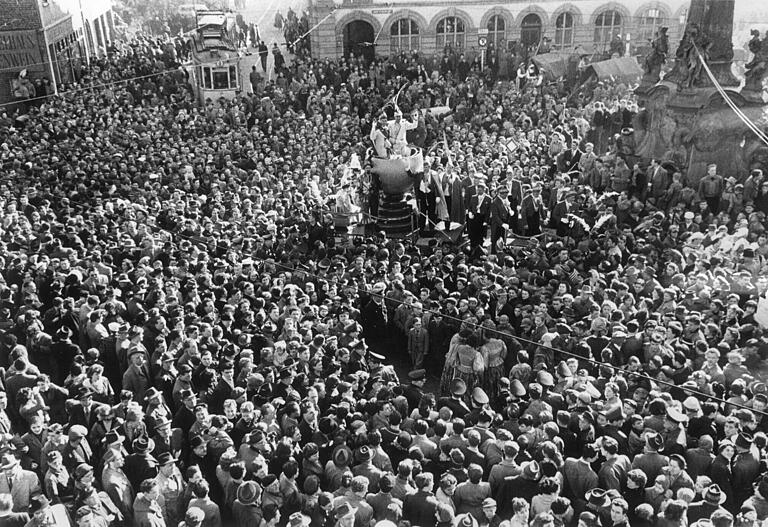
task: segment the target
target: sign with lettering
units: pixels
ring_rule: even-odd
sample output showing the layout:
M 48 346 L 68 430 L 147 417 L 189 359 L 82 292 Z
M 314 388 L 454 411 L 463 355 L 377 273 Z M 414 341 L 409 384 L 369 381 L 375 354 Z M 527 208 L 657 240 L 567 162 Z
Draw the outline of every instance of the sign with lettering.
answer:
M 480 28 L 482 29 L 478 29 L 478 44 L 481 48 L 485 48 L 487 46 L 488 42 L 488 38 L 489 30 L 486 28 Z
M 384 14 L 388 15 L 393 13 L 393 9 L 372 9 L 371 13 L 375 15 L 376 14 Z
M 37 34 L 33 31 L 12 31 L 0 32 L 0 69 L 5 70 L 17 69 L 20 70 L 28 67 L 32 65 L 39 65 L 42 61 L 42 57 Z

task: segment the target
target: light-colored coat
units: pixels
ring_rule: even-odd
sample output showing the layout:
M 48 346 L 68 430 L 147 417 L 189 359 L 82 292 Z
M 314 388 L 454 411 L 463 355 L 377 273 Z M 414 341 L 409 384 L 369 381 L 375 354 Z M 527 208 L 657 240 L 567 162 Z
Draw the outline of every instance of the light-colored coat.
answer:
M 12 485 L 9 485 L 9 479 L 4 475 L 0 476 L 0 493 L 5 494 L 11 494 L 13 505 L 13 512 L 26 512 L 30 504 L 30 499 L 33 495 L 42 493 L 39 477 L 33 472 L 21 469 L 14 474 L 12 481 Z

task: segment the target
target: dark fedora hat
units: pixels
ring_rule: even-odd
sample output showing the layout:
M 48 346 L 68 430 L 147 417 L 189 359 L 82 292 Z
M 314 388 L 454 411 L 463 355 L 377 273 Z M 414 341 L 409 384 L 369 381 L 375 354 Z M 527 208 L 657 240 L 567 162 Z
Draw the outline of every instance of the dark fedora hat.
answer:
M 663 449 L 664 445 L 664 441 L 662 437 L 659 433 L 655 432 L 647 433 L 646 440 L 646 445 L 651 449 L 657 452 Z
M 607 494 L 605 490 L 599 488 L 595 488 L 590 490 L 585 494 L 585 498 L 587 502 L 597 508 L 606 507 L 611 503 L 611 498 Z
M 257 482 L 253 481 L 245 481 L 238 487 L 236 495 L 237 499 L 244 505 L 252 505 L 256 503 L 261 494 L 261 489 Z
M 716 505 L 720 505 L 726 501 L 727 497 L 725 494 L 717 484 L 713 484 L 706 488 L 703 497 L 704 501 Z
M 143 435 L 138 437 L 134 440 L 132 444 L 134 453 L 142 455 L 152 452 L 155 448 L 155 444 L 153 440 Z

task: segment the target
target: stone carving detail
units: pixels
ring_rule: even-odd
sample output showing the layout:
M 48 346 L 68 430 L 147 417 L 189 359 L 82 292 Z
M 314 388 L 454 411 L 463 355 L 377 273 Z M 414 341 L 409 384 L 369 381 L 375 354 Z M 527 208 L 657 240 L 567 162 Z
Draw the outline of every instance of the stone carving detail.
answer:
M 768 73 L 768 33 L 766 33 L 766 37 L 761 40 L 760 35 L 758 30 L 751 30 L 752 37 L 748 45 L 749 51 L 753 53 L 753 57 L 751 61 L 745 65 L 746 70 L 745 77 L 745 85 L 742 92 L 747 91 L 751 92 L 762 93 L 763 85 L 763 80 Z
M 657 30 L 654 40 L 652 42 L 652 49 L 645 58 L 644 67 L 645 74 L 642 80 L 643 84 L 654 84 L 660 80 L 660 74 L 662 66 L 666 62 L 669 51 L 669 39 L 667 33 L 668 27 L 662 27 Z
M 664 79 L 676 82 L 678 91 L 709 85 L 703 66 L 702 60 L 708 63 L 710 50 L 712 46 L 712 42 L 696 23 L 691 23 L 687 27 L 675 54 L 675 69 Z

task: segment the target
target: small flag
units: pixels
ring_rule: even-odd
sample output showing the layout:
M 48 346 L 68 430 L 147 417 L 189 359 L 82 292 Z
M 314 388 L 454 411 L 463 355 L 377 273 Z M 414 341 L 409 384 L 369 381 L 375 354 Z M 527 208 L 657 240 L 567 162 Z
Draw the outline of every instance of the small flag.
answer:
M 514 153 L 520 146 L 515 140 L 514 138 L 510 138 L 508 142 L 505 145 L 507 149 L 508 149 L 510 153 Z

